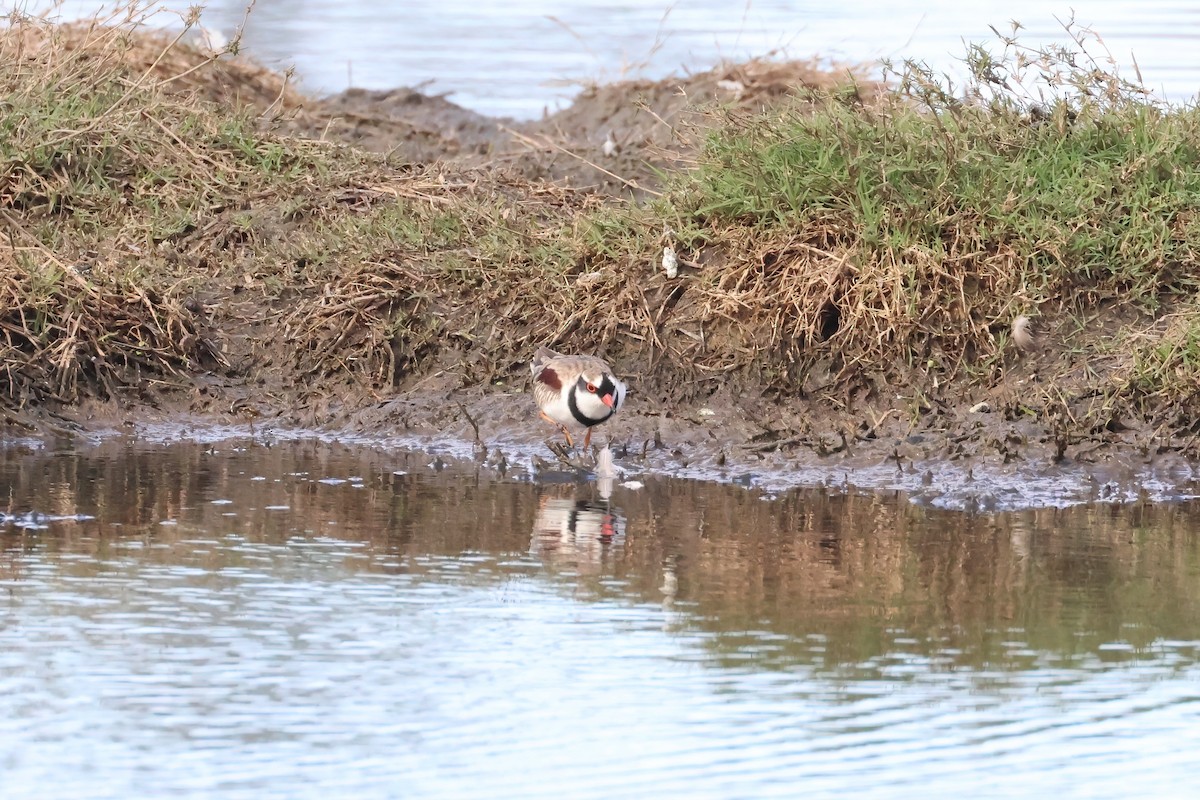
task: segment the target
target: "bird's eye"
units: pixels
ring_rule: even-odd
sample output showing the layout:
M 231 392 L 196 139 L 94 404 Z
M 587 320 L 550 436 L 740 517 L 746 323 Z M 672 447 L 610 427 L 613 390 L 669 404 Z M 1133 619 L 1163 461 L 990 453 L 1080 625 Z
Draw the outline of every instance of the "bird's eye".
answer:
M 597 387 L 591 383 L 587 383 L 586 388 L 589 393 L 594 393 L 597 391 Z

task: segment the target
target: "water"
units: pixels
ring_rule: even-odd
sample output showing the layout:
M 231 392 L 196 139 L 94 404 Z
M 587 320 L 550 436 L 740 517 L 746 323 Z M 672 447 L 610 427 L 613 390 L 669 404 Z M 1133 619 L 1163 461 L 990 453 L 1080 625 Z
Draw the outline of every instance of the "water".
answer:
M 751 489 L 642 476 L 643 489 L 618 488 L 606 502 L 588 485 L 539 485 L 407 453 L 313 441 L 229 441 L 154 446 L 117 440 L 94 446 L 0 449 L 0 784 L 5 798 L 264 797 L 559 798 L 683 797 L 1196 796 L 1194 753 L 1200 742 L 1200 505 L 1081 506 L 973 516 L 915 506 L 894 495 L 793 492 L 768 501 Z
M 720 62 L 770 54 L 856 63 L 912 57 L 951 71 L 966 42 L 995 42 L 990 25 L 1008 33 L 1010 19 L 1024 23 L 1023 42 L 1068 42 L 1060 22 L 1074 17 L 1097 32 L 1132 80 L 1135 58 L 1148 87 L 1171 100 L 1190 100 L 1200 89 L 1196 57 L 1200 20 L 1193 2 L 1165 0 L 1149 5 L 1116 0 L 1017 0 L 1001 5 L 981 0 L 929 0 L 917 4 L 852 0 L 836 3 L 794 0 L 731 2 L 704 0 L 620 3 L 609 0 L 518 0 L 488 3 L 475 0 L 446 0 L 384 4 L 369 0 L 258 0 L 245 27 L 244 51 L 280 70 L 294 66 L 303 88 L 318 94 L 339 92 L 351 86 L 375 89 L 422 85 L 428 93 L 446 93 L 461 105 L 489 114 L 532 119 L 567 102 L 584 83 L 709 69 Z M 209 0 L 202 24 L 228 37 L 243 20 L 246 0 Z M 66 0 L 56 13 L 67 19 L 91 14 L 102 5 L 94 0 Z M 0 7 L 44 8 L 48 4 L 37 0 L 0 0 Z M 187 3 L 163 3 L 163 7 L 186 11 Z M 166 26 L 172 19 L 162 15 L 153 24 Z

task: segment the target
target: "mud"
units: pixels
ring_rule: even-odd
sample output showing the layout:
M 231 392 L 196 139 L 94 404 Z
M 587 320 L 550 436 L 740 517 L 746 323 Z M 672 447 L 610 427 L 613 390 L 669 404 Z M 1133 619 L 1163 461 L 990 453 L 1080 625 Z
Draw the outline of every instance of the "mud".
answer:
M 1150 430 L 1118 423 L 1093 435 L 1066 437 L 1021 415 L 1019 398 L 1030 382 L 1066 381 L 1081 368 L 1055 344 L 1060 321 L 1039 319 L 1038 344 L 1007 367 L 1005 381 L 984 396 L 945 396 L 901 419 L 894 399 L 850 398 L 839 408 L 805 398 L 767 395 L 760 387 L 726 384 L 697 404 L 675 402 L 648 367 L 630 376 L 630 402 L 596 439 L 613 446 L 619 469 L 629 476 L 645 472 L 733 482 L 768 493 L 796 486 L 903 490 L 916 502 L 981 511 L 1093 501 L 1169 500 L 1198 495 L 1192 464 Z M 351 90 L 329 98 L 301 97 L 270 71 L 221 62 L 211 74 L 189 72 L 190 90 L 227 103 L 234 96 L 260 114 L 266 124 L 290 134 L 362 147 L 414 163 L 438 162 L 582 189 L 607 197 L 642 198 L 655 193 L 662 171 L 686 166 L 714 115 L 755 113 L 795 96 L 797 89 L 847 85 L 863 99 L 880 90 L 851 68 L 827 70 L 812 62 L 751 62 L 656 82 L 636 81 L 586 88 L 570 107 L 532 122 L 492 119 L 407 87 L 386 91 Z M 514 382 L 479 385 L 462 379 L 458 351 L 448 349 L 393 393 L 351 384 L 285 386 L 271 366 L 287 362 L 286 343 L 261 343 L 261 329 L 223 330 L 228 371 L 193 374 L 176 384 L 151 387 L 136 395 L 89 401 L 65 408 L 5 411 L 9 442 L 28 434 L 96 436 L 128 429 L 152 437 L 204 437 L 214 431 L 264 431 L 273 436 L 322 435 L 370 445 L 414 447 L 480 461 L 487 469 L 530 475 L 556 469 L 544 441 L 554 432 L 537 420 L 519 364 Z M 236 291 L 217 296 L 231 321 L 239 317 L 228 308 L 240 302 Z
M 1106 448 L 1057 459 L 1054 449 L 1036 442 L 1020 448 L 1020 455 L 998 455 L 981 447 L 968 454 L 946 455 L 960 447 L 951 433 L 913 435 L 900 439 L 888 435 L 824 456 L 809 448 L 767 449 L 746 437 L 751 421 L 715 414 L 701 423 L 635 411 L 614 422 L 592 444 L 612 447 L 618 482 L 635 490 L 642 478 L 659 475 L 736 485 L 767 500 L 796 488 L 822 488 L 831 492 L 899 492 L 916 505 L 980 514 L 1095 503 L 1119 505 L 1186 501 L 1200 497 L 1200 475 L 1192 462 L 1173 453 L 1132 457 L 1132 450 Z M 454 465 L 479 470 L 494 477 L 556 483 L 585 483 L 597 480 L 593 471 L 563 467 L 550 452 L 554 432 L 536 417 L 526 396 L 503 394 L 468 399 L 420 395 L 395 398 L 349 414 L 318 429 L 296 427 L 281 419 L 247 423 L 148 410 L 115 426 L 93 417 L 84 438 L 130 435 L 158 444 L 181 440 L 215 442 L 251 437 L 263 442 L 309 438 L 359 447 L 426 452 L 435 471 Z M 584 467 L 594 464 L 594 455 L 577 454 Z

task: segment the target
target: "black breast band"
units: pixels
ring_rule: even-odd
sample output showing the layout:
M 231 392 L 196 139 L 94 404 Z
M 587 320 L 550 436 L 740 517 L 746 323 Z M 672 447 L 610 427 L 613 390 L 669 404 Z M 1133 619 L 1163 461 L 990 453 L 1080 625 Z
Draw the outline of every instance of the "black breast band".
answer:
M 608 412 L 604 417 L 597 419 L 586 417 L 580 410 L 576 401 L 576 393 L 581 391 L 587 392 L 587 381 L 581 377 L 568 394 L 568 407 L 574 419 L 581 425 L 585 427 L 592 427 L 605 421 L 612 416 L 616 409 L 612 407 L 608 407 Z M 596 395 L 615 394 L 615 385 L 607 374 L 597 389 Z

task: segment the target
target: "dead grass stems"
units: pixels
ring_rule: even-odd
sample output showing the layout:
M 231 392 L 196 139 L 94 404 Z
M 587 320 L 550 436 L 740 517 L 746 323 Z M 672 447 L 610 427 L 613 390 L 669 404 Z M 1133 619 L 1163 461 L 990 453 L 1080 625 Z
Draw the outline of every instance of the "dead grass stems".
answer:
M 759 112 L 714 111 L 693 167 L 670 175 L 659 196 L 640 204 L 489 171 L 412 164 L 272 132 L 273 115 L 301 105 L 282 75 L 141 31 L 139 24 L 62 26 L 21 17 L 0 34 L 0 98 L 23 124 L 0 122 L 0 216 L 8 246 L 0 248 L 0 400 L 11 406 L 97 394 L 115 396 L 203 370 L 253 372 L 278 386 L 320 386 L 347 379 L 375 394 L 415 385 L 428 373 L 452 366 L 465 384 L 511 379 L 537 345 L 604 354 L 623 368 L 643 395 L 676 404 L 700 401 L 720 389 L 916 420 L 996 387 L 1033 356 L 1017 354 L 1009 332 L 1018 315 L 1051 318 L 1128 308 L 1150 317 L 1194 294 L 1200 248 L 1200 112 L 1163 106 L 1080 52 L 1091 40 L 1076 33 L 1072 49 L 1026 50 L 1012 34 L 999 58 L 976 48 L 966 56 L 974 81 L 960 89 L 916 62 L 899 69 L 895 92 L 868 96 L 856 86 L 818 87 Z M 1079 428 L 1101 424 L 1080 411 L 1081 397 L 1101 389 L 1104 415 L 1169 413 L 1182 430 L 1199 425 L 1200 330 L 1190 309 L 1157 340 L 1140 342 L 1103 375 L 1045 391 L 1040 413 Z M 664 246 L 679 254 L 679 275 L 670 278 L 661 267 Z M 589 165 L 633 188 L 646 189 L 588 161 Z M 1046 375 L 1075 368 L 1045 361 Z M 530 139 L 578 158 L 566 145 Z

